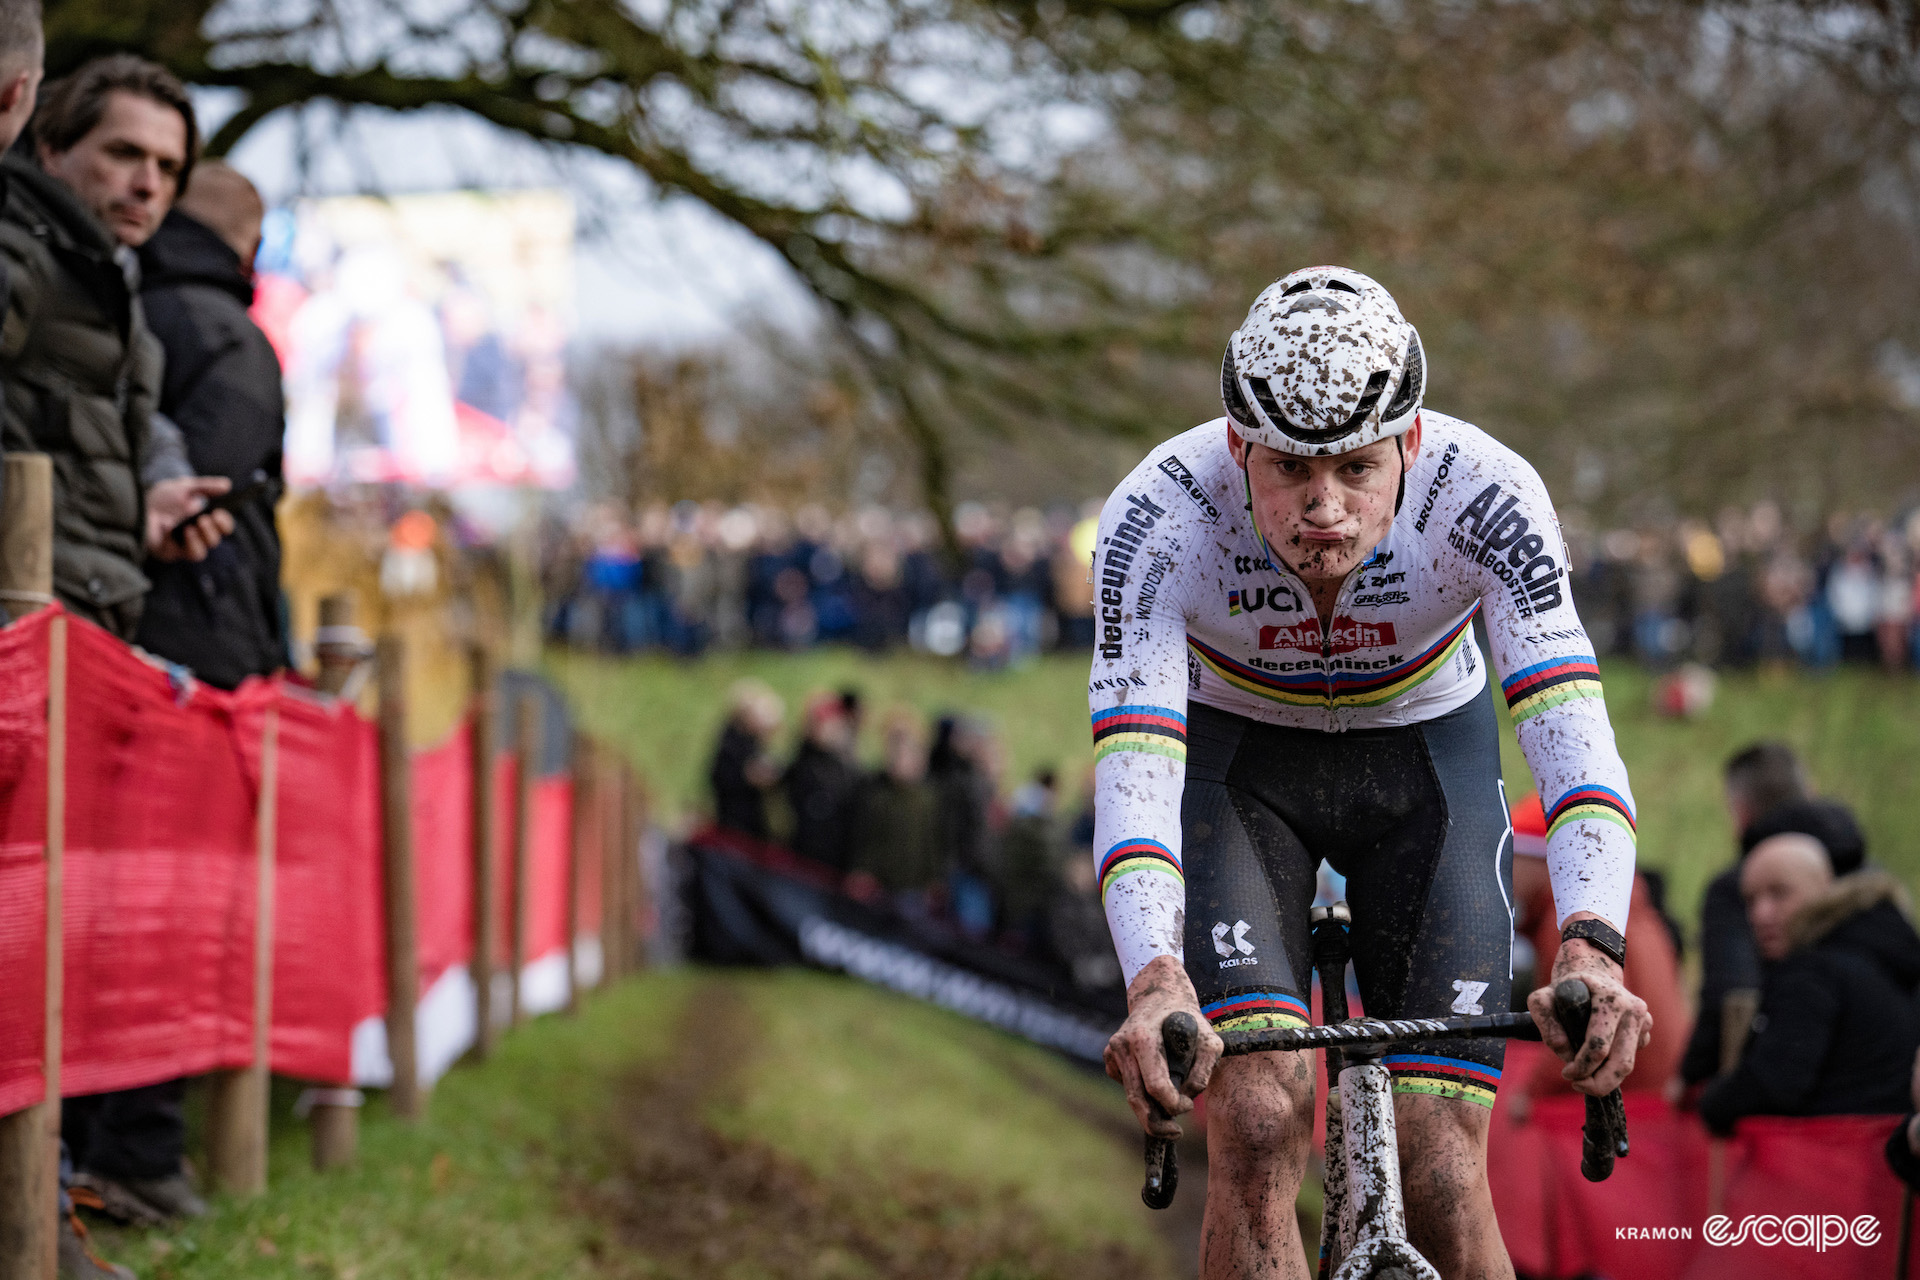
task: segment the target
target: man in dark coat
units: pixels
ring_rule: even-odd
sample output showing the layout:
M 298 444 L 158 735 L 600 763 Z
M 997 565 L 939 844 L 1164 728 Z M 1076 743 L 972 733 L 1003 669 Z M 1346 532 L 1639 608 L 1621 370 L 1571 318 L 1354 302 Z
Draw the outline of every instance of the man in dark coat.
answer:
M 1741 883 L 1763 965 L 1761 1008 L 1737 1069 L 1708 1086 L 1699 1103 L 1702 1116 L 1713 1131 L 1726 1134 L 1744 1115 L 1898 1114 L 1908 1109 L 1909 1075 L 1920 1041 L 1920 1013 L 1913 1001 L 1920 984 L 1920 938 L 1900 906 L 1901 890 L 1894 878 L 1873 868 L 1834 878 L 1827 850 L 1811 836 L 1791 832 L 1763 840 L 1744 860 Z
M 201 475 L 225 477 L 242 491 L 258 477 L 266 486 L 233 508 L 234 532 L 203 561 L 151 561 L 145 569 L 152 583 L 136 641 L 156 654 L 188 667 L 207 683 L 230 690 L 249 675 L 266 675 L 287 664 L 280 590 L 280 550 L 273 505 L 280 482 L 284 415 L 281 369 L 271 344 L 247 313 L 253 299 L 252 266 L 265 208 L 249 180 L 219 161 L 198 164 L 177 205 L 141 250 L 142 298 L 148 325 L 166 352 L 158 408 L 179 429 L 191 469 Z
M 0 257 L 9 283 L 4 323 L 0 328 L 0 373 L 5 399 L 0 448 L 51 455 L 54 473 L 54 590 L 67 608 L 128 640 L 133 636 L 149 584 L 140 566 L 149 552 L 162 558 L 202 559 L 233 525 L 225 511 L 194 516 L 229 485 L 225 479 L 193 476 L 184 464 L 166 476 L 149 472 L 154 452 L 153 416 L 163 355 L 146 326 L 136 293 L 137 265 L 132 252 L 156 231 L 197 151 L 197 130 L 184 87 L 165 69 L 126 54 L 94 61 L 44 92 L 32 125 L 36 161 L 11 152 L 5 158 L 6 196 L 0 215 Z M 178 543 L 168 534 L 187 521 Z

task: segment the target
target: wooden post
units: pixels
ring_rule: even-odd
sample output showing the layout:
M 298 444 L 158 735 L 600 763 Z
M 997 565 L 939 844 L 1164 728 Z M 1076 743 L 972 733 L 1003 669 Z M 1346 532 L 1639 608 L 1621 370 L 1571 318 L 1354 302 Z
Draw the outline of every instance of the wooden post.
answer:
M 627 808 L 629 819 L 626 860 L 623 877 L 626 888 L 623 898 L 623 928 L 627 946 L 626 963 L 630 971 L 646 968 L 648 938 L 642 923 L 650 916 L 649 888 L 644 871 L 643 856 L 650 817 L 650 798 L 645 780 L 640 773 L 629 765 L 627 769 L 629 801 Z
M 567 983 L 567 1012 L 578 1013 L 581 983 L 578 947 L 580 934 L 580 895 L 583 882 L 582 862 L 591 829 L 590 808 L 593 780 L 593 758 L 591 741 L 577 730 L 574 735 L 571 759 L 572 788 L 566 894 Z
M 319 603 L 319 624 L 314 646 L 320 667 L 316 684 L 320 692 L 341 697 L 363 667 L 367 657 L 365 635 L 356 624 L 353 596 L 346 594 L 324 596 Z M 359 1095 L 352 1090 L 318 1089 L 308 1115 L 312 1166 L 319 1171 L 350 1164 L 358 1148 Z M 357 1100 L 348 1103 L 341 1100 L 349 1097 Z
M 207 1116 L 208 1174 L 213 1185 L 234 1195 L 253 1196 L 266 1192 L 268 1154 L 277 789 L 277 706 L 269 706 L 264 719 L 256 835 L 257 869 L 253 1051 L 249 1067 L 218 1071 L 211 1074 Z
M 416 1050 L 416 1010 L 418 1001 L 417 922 L 410 794 L 411 751 L 408 740 L 405 696 L 404 641 L 396 634 L 381 637 L 376 654 L 379 701 L 379 725 L 388 979 L 387 1041 L 393 1076 L 388 1102 L 395 1116 L 415 1120 L 423 1111 Z
M 52 1280 L 56 1275 L 64 949 L 62 909 L 63 897 L 66 742 L 67 626 L 64 616 L 50 624 L 46 756 L 47 779 L 45 845 L 44 1023 L 43 1101 L 0 1119 L 0 1276 Z M 47 455 L 11 454 L 4 457 L 4 505 L 0 505 L 0 599 L 9 617 L 20 617 L 52 602 L 52 467 Z
M 516 707 L 516 802 L 513 861 L 511 1024 L 518 1027 L 526 1018 L 521 979 L 528 961 L 535 782 L 539 773 L 543 708 L 538 693 L 528 690 L 520 694 Z
M 497 703 L 493 658 L 484 644 L 476 642 L 470 650 L 471 691 L 470 698 L 472 791 L 471 830 L 474 889 L 473 953 L 471 971 L 476 990 L 476 1056 L 483 1060 L 491 1054 L 497 1034 L 493 1008 L 494 975 L 497 969 L 496 904 L 496 802 L 494 766 L 497 736 Z
M 4 454 L 3 475 L 0 479 L 0 604 L 6 608 L 0 619 L 20 617 L 53 602 L 52 563 L 53 495 L 51 456 L 34 453 Z
M 600 783 L 596 796 L 601 820 L 602 878 L 601 944 L 603 985 L 614 983 L 624 974 L 620 963 L 623 953 L 621 899 L 621 871 L 626 827 L 624 774 L 613 752 L 602 749 L 597 772 Z

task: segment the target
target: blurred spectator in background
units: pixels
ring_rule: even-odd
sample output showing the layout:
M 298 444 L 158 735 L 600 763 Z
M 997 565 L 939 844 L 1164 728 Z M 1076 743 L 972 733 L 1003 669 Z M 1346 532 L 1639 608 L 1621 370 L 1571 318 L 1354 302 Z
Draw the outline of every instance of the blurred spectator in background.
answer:
M 882 767 L 862 782 L 855 804 L 852 825 L 849 890 L 869 902 L 885 895 L 907 918 L 921 922 L 933 915 L 939 879 L 939 851 L 935 833 L 936 797 L 926 781 L 927 748 L 920 719 L 908 708 L 897 708 L 888 714 L 882 730 L 883 754 Z
M 199 562 L 151 559 L 145 568 L 152 585 L 136 636 L 139 644 L 220 688 L 231 689 L 247 676 L 269 674 L 288 663 L 280 588 L 281 548 L 273 508 L 279 494 L 285 416 L 280 367 L 270 341 L 251 319 L 253 259 L 260 241 L 264 206 L 251 182 L 217 159 L 197 164 L 177 204 L 141 249 L 142 301 L 148 323 L 166 354 L 158 409 L 179 428 L 193 472 L 227 478 L 240 492 L 257 483 L 251 497 L 232 506 L 234 530 Z
M 1695 1023 L 1683 1064 L 1683 1076 L 1690 1085 L 1711 1077 L 1719 1071 L 1722 1007 L 1729 990 L 1757 990 L 1760 984 L 1760 967 L 1739 889 L 1739 861 L 1710 881 L 1703 897 L 1700 935 L 1702 978 Z M 1729 759 L 1724 769 L 1724 796 L 1740 851 L 1752 847 L 1743 840 L 1748 829 L 1763 816 L 1785 805 L 1810 798 L 1805 770 L 1796 752 L 1784 743 L 1762 741 L 1742 749 Z
M 1011 947 L 1022 952 L 1036 951 L 1045 940 L 1047 908 L 1060 889 L 1066 845 L 1057 814 L 1058 784 L 1054 769 L 1042 768 L 1013 794 L 997 867 L 1002 934 Z
M 1687 1041 L 1687 1007 L 1680 980 L 1678 948 L 1648 877 L 1636 871 L 1628 917 L 1624 981 L 1629 989 L 1646 1001 L 1654 1020 L 1652 1040 L 1640 1049 L 1623 1089 L 1660 1094 L 1676 1072 Z M 1512 883 L 1516 933 L 1529 940 L 1536 975 L 1550 974 L 1561 939 L 1546 862 L 1547 824 L 1539 795 L 1531 792 L 1513 807 L 1513 852 Z M 1561 1075 L 1562 1063 L 1552 1055 L 1543 1055 L 1531 1079 L 1518 1081 L 1517 1114 L 1523 1119 L 1528 1105 L 1520 1099 L 1573 1091 Z
M 715 820 L 717 826 L 763 841 L 772 836 L 766 798 L 779 780 L 779 769 L 770 752 L 770 740 L 779 730 L 784 714 L 783 704 L 773 690 L 755 679 L 736 682 L 729 694 L 730 711 L 709 769 L 709 779 L 715 798 Z
M 1726 1135 L 1743 1116 L 1899 1113 L 1906 1110 L 1910 1075 L 1920 1040 L 1920 1014 L 1913 1001 L 1920 984 L 1920 939 L 1902 908 L 1903 891 L 1891 876 L 1873 869 L 1835 877 L 1827 849 L 1816 838 L 1798 833 L 1784 833 L 1759 841 L 1741 868 L 1741 884 L 1758 950 L 1766 963 L 1759 1013 L 1736 1070 L 1709 1085 L 1700 1100 L 1701 1114 L 1713 1131 Z
M 795 823 L 791 847 L 802 856 L 842 872 L 849 870 L 851 824 L 861 778 L 852 756 L 854 744 L 851 725 L 840 696 L 822 693 L 811 696 L 805 709 L 804 738 L 780 781 Z
M 155 233 L 198 154 L 198 131 L 184 87 L 166 70 L 128 54 L 91 61 L 44 92 L 31 126 L 37 164 L 15 149 L 5 157 L 6 203 L 0 218 L 0 253 L 10 285 L 4 327 L 0 329 L 0 377 L 7 394 L 0 449 L 51 454 L 54 468 L 54 583 L 56 595 L 77 614 L 132 640 L 149 584 L 140 567 L 148 553 L 163 559 L 202 559 L 234 526 L 225 511 L 190 519 L 230 485 L 225 478 L 193 476 L 176 431 L 154 420 L 163 358 L 136 302 L 138 266 L 131 252 Z M 180 542 L 168 535 L 185 523 Z
M 964 934 L 975 939 L 987 938 L 994 926 L 994 856 L 991 811 L 995 795 L 990 746 L 982 729 L 963 717 L 948 714 L 938 721 L 928 764 L 928 777 L 936 796 L 936 834 L 941 868 L 947 879 L 952 913 Z

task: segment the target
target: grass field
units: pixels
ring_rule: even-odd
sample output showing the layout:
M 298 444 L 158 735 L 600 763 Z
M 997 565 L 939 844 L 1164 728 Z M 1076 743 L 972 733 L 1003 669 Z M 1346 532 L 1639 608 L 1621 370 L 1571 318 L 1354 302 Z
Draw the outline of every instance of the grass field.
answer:
M 460 1066 L 438 1085 L 423 1122 L 399 1124 L 375 1098 L 363 1117 L 360 1159 L 354 1167 L 317 1175 L 306 1164 L 306 1133 L 276 1097 L 270 1193 L 249 1203 L 216 1198 L 212 1218 L 171 1231 L 95 1231 L 102 1252 L 148 1280 L 389 1280 L 558 1280 L 562 1277 L 807 1277 L 1069 1278 L 1165 1280 L 1172 1256 L 1138 1199 L 1139 1151 L 1129 1112 L 1107 1082 L 1041 1051 L 941 1011 L 821 973 L 684 970 L 642 976 L 589 1001 L 581 1018 L 546 1017 L 507 1037 L 491 1062 Z
M 1642 861 L 1667 872 L 1673 909 L 1690 922 L 1704 884 L 1731 856 L 1733 837 L 1720 795 L 1720 765 L 1739 747 L 1762 736 L 1784 739 L 1805 753 L 1821 791 L 1853 804 L 1868 832 L 1870 853 L 1913 886 L 1920 885 L 1920 680 L 1855 669 L 1826 674 L 1739 674 L 1723 677 L 1713 708 L 1698 720 L 1678 721 L 1655 715 L 1649 706 L 1650 675 L 1629 663 L 1604 666 L 1608 705 L 1637 800 Z M 742 675 L 763 678 L 789 700 L 790 721 L 809 691 L 856 686 L 877 710 L 899 701 L 930 715 L 958 708 L 992 723 L 1005 743 L 1010 783 L 1041 765 L 1055 765 L 1071 780 L 1083 776 L 1091 763 L 1084 688 L 1087 664 L 1081 658 L 1051 657 L 1016 671 L 989 673 L 911 653 L 878 658 L 840 649 L 792 655 L 738 654 L 687 662 L 652 657 L 621 661 L 555 654 L 550 669 L 570 692 L 587 728 L 620 744 L 646 773 L 669 809 L 684 814 L 702 807 L 707 759 L 723 717 L 727 687 Z M 1532 786 L 1510 732 L 1503 741 L 1509 791 Z

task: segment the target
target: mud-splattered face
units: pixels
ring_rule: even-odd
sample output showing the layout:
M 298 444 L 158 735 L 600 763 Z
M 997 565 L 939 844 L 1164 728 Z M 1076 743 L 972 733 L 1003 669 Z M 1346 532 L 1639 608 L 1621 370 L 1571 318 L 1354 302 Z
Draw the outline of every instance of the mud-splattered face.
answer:
M 1382 440 L 1359 449 L 1328 457 L 1302 457 L 1245 441 L 1229 427 L 1231 446 L 1247 472 L 1254 519 L 1270 550 L 1306 582 L 1343 580 L 1386 536 L 1393 519 L 1402 476 L 1402 446 L 1409 469 L 1419 453 L 1420 430 L 1418 424 L 1399 439 Z

